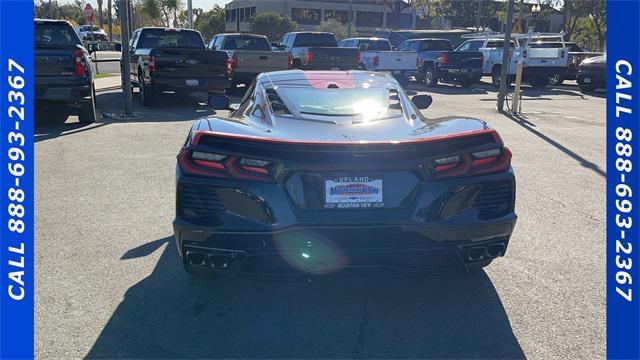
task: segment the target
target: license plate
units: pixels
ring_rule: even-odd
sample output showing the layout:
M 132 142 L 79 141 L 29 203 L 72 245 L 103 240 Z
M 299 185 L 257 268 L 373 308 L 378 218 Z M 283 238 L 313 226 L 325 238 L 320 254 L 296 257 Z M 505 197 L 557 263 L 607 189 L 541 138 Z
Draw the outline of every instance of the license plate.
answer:
M 461 71 L 460 69 L 461 73 L 467 73 L 468 71 L 468 69 L 461 69 Z
M 383 183 L 382 179 L 378 177 L 362 176 L 343 176 L 327 179 L 325 179 L 325 208 L 362 208 L 383 207 Z
M 589 78 L 584 78 L 584 83 L 591 83 L 591 79 Z
M 337 71 L 341 69 L 334 67 L 330 69 L 333 71 Z
M 186 82 L 186 86 L 197 86 L 199 85 L 199 81 L 195 79 L 188 79 L 184 82 Z
M 460 71 L 460 69 L 450 69 L 449 71 L 453 73 L 461 72 Z

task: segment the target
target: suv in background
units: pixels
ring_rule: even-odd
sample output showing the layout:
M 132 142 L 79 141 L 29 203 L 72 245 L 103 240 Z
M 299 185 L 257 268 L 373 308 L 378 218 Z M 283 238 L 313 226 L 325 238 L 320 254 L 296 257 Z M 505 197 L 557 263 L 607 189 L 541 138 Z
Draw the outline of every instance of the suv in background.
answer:
M 76 30 L 76 32 L 82 41 L 108 41 L 108 36 L 106 32 L 102 29 L 100 27 L 88 25 L 80 25 Z
M 95 96 L 92 69 L 88 51 L 84 47 L 70 23 L 62 20 L 48 20 L 34 19 L 34 53 L 36 116 L 36 121 L 40 123 L 65 120 L 71 113 L 77 113 L 80 123 L 94 123 L 96 118 L 95 107 Z

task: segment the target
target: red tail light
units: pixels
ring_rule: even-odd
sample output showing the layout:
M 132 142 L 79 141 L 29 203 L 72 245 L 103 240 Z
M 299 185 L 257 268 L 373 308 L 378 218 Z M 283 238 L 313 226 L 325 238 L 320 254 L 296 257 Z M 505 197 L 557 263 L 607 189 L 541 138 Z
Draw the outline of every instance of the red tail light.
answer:
M 447 64 L 448 60 L 448 56 L 447 54 L 443 54 L 440 58 L 440 63 L 444 65 L 445 64 Z
M 149 72 L 155 72 L 156 70 L 156 60 L 155 56 L 149 56 L 148 61 L 148 67 L 147 67 Z
M 374 66 L 378 66 L 379 64 L 379 56 L 374 56 L 372 60 L 373 60 L 373 64 Z
M 293 69 L 293 58 L 290 54 L 288 57 L 288 69 Z
M 360 64 L 361 62 L 361 54 L 359 50 L 356 53 L 356 64 Z
M 233 64 L 232 59 L 227 59 L 226 62 L 226 73 L 228 77 L 232 76 L 233 72 Z
M 83 58 L 84 60 L 84 51 L 80 49 L 76 49 L 74 53 L 74 72 L 76 76 L 80 77 L 84 77 L 86 73 L 86 69 L 85 68 Z
M 523 58 L 527 58 L 528 53 L 527 50 L 523 50 Z
M 419 57 L 416 57 L 416 68 L 419 69 L 421 68 L 420 59 Z
M 306 60 L 307 64 L 310 64 L 313 60 L 313 53 L 310 51 L 308 51 L 306 55 Z
M 185 172 L 193 175 L 197 175 L 220 178 L 235 179 L 264 182 L 272 182 L 268 168 L 271 162 L 263 160 L 244 158 L 236 156 L 195 151 L 187 150 L 182 150 L 178 156 L 178 163 L 181 169 Z
M 435 159 L 431 165 L 432 173 L 432 177 L 436 179 L 492 173 L 504 171 L 510 167 L 512 154 L 508 148 L 496 148 L 488 150 L 481 151 L 463 155 L 459 155 Z
M 484 55 L 481 55 L 480 60 L 481 64 L 484 64 Z
M 233 69 L 236 69 L 238 66 L 239 61 L 238 54 L 237 52 L 234 52 L 231 63 Z

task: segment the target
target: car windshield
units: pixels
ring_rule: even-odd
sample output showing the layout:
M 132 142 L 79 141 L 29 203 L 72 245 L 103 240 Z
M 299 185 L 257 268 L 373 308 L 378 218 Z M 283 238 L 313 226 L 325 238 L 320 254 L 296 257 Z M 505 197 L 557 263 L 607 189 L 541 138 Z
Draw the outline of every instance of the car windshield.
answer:
M 337 47 L 337 42 L 333 34 L 325 33 L 301 33 L 296 35 L 293 47 Z
M 45 47 L 69 45 L 80 45 L 81 43 L 73 29 L 68 24 L 60 23 L 42 23 L 40 24 L 36 23 L 34 31 L 34 37 L 35 47 Z
M 291 87 L 278 87 L 277 91 L 288 107 L 296 108 L 302 114 L 326 116 L 358 116 L 366 120 L 372 120 L 384 118 L 394 115 L 393 110 L 398 116 L 401 112 L 397 91 L 384 88 L 360 88 L 338 89 L 326 89 Z M 391 94 L 392 90 L 396 94 Z
M 192 48 L 205 49 L 204 41 L 198 32 L 193 31 L 166 29 L 146 29 L 143 30 L 137 45 L 138 48 Z
M 390 45 L 388 41 L 389 40 L 360 40 L 359 43 L 359 50 L 364 51 L 390 51 L 391 49 Z
M 271 47 L 267 40 L 263 38 L 259 37 L 227 37 L 224 43 L 224 50 L 251 50 L 270 51 Z

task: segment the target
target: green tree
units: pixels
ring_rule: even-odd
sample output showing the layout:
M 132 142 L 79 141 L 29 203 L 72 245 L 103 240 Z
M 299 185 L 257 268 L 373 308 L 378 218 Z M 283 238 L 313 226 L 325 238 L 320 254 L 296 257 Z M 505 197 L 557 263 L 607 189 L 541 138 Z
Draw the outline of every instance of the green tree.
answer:
M 278 41 L 282 35 L 288 32 L 294 31 L 298 29 L 298 24 L 289 17 L 272 12 L 266 12 L 255 15 L 250 24 L 250 30 L 254 33 L 264 35 L 268 37 L 270 41 Z
M 210 40 L 214 35 L 225 32 L 225 17 L 224 10 L 216 4 L 213 9 L 209 11 L 203 11 L 200 9 L 194 9 L 194 14 L 198 14 L 194 22 L 194 28 L 199 31 L 206 40 Z
M 338 41 L 348 37 L 348 27 L 339 21 L 334 19 L 330 19 L 321 23 L 317 28 L 317 31 L 324 32 L 328 32 L 333 33 Z

